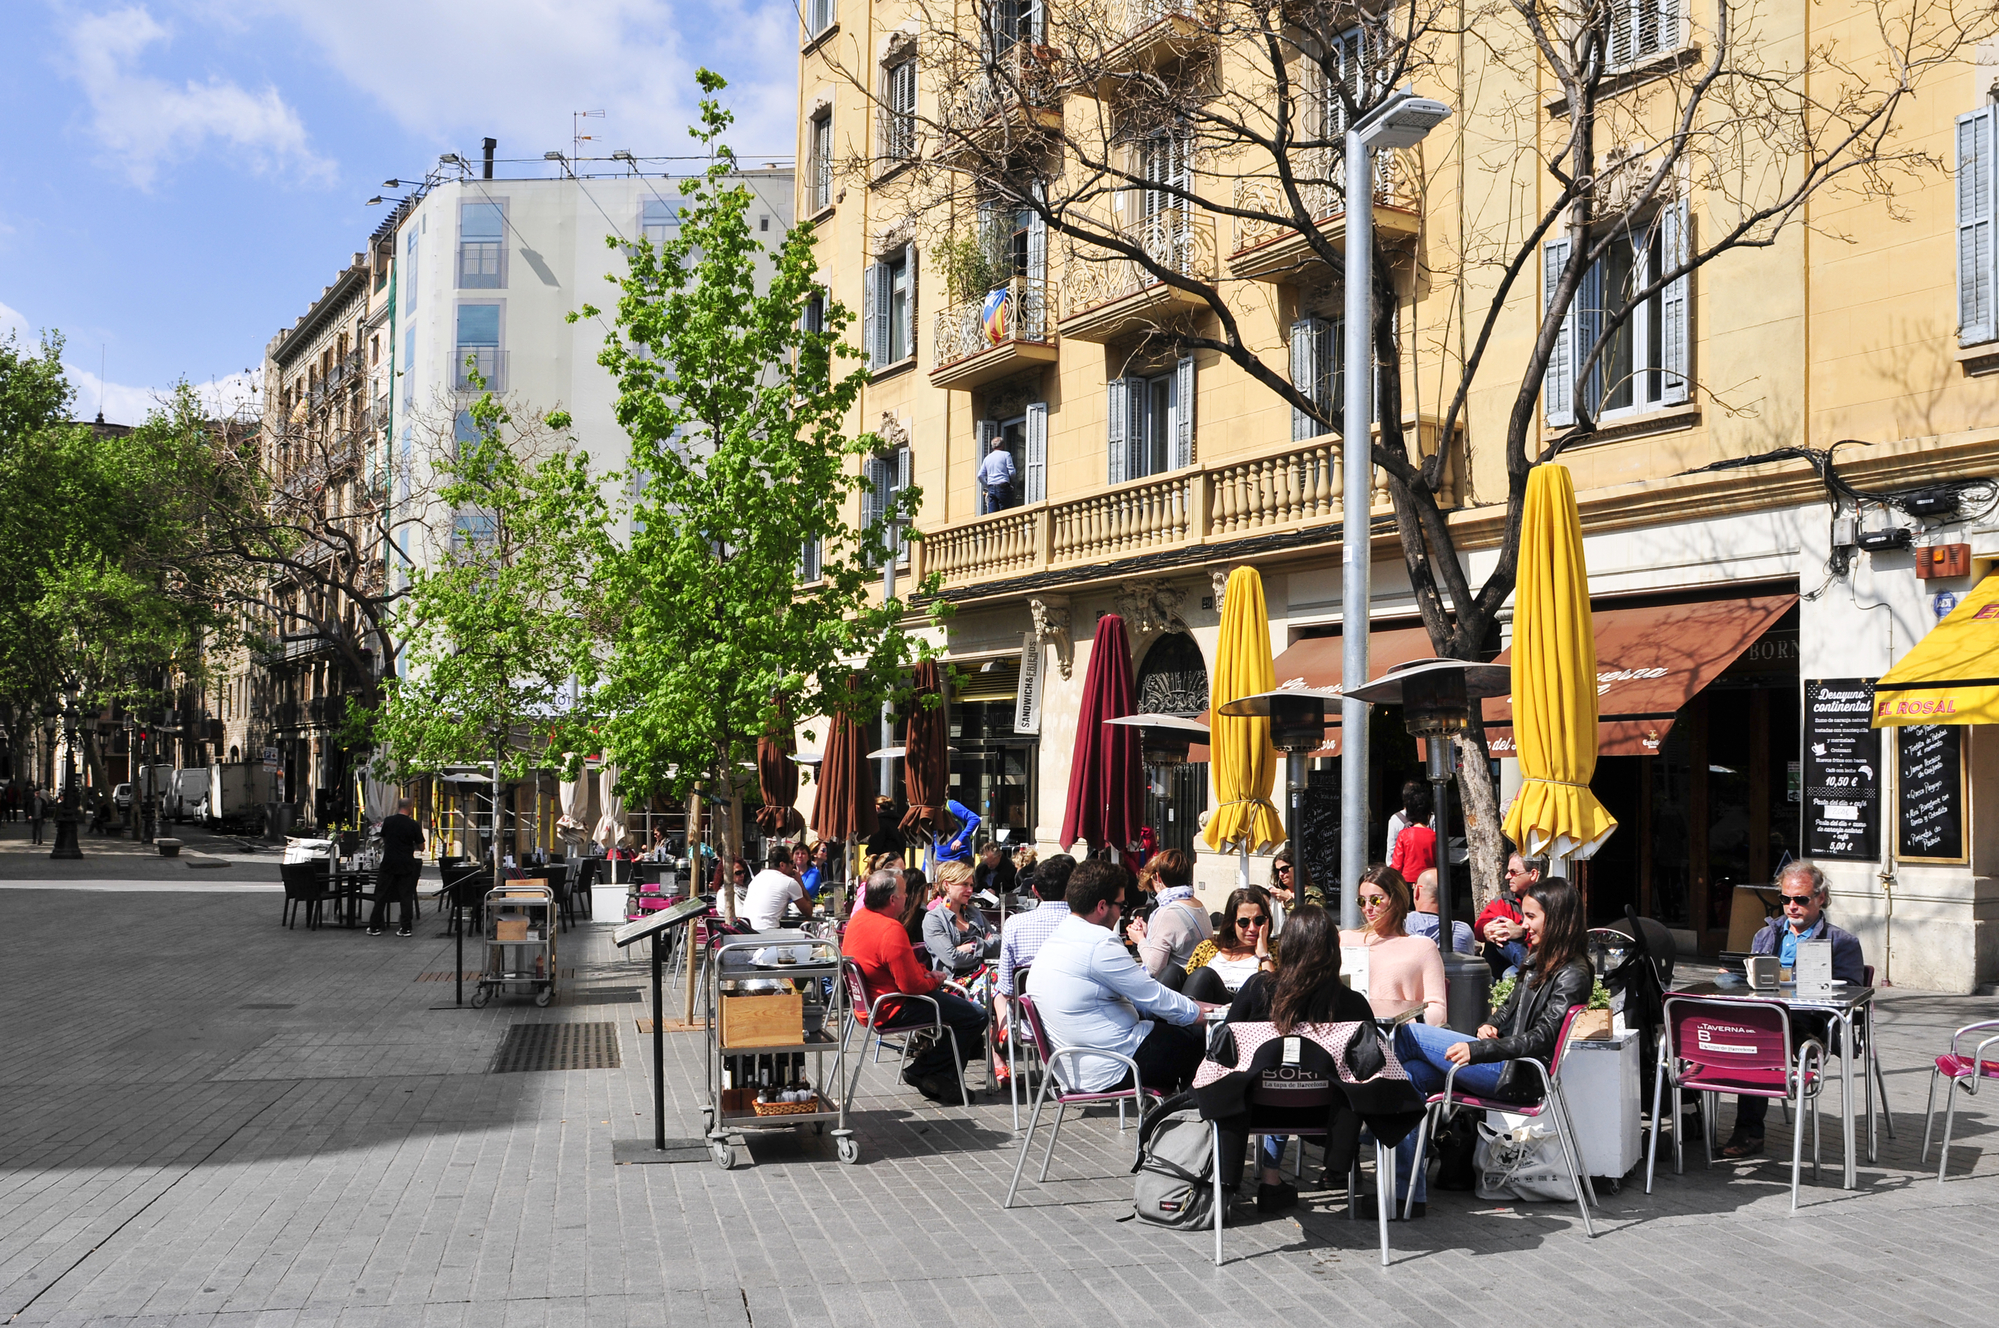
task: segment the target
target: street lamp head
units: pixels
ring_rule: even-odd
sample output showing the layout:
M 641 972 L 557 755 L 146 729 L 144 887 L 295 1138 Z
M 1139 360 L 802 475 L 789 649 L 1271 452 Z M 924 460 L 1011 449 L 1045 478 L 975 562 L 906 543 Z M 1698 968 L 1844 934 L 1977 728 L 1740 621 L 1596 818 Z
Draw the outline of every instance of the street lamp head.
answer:
M 1407 87 L 1396 92 L 1355 127 L 1363 142 L 1371 150 L 1410 148 L 1421 141 L 1437 125 L 1450 116 L 1451 108 L 1438 100 L 1417 96 Z

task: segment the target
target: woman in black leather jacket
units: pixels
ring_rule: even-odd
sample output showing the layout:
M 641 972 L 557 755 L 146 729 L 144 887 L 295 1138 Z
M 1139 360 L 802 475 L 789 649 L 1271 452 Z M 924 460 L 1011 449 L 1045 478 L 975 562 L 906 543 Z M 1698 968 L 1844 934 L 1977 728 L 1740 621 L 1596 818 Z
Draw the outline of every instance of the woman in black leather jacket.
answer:
M 1521 902 L 1530 951 L 1528 965 L 1508 999 L 1473 1039 L 1448 1029 L 1413 1022 L 1397 1029 L 1396 1050 L 1413 1084 L 1426 1095 L 1440 1090 L 1451 1065 L 1459 1067 L 1454 1084 L 1464 1092 L 1525 1103 L 1539 1098 L 1541 1081 L 1530 1069 L 1509 1064 L 1520 1058 L 1549 1062 L 1568 1009 L 1589 999 L 1595 976 L 1586 956 L 1586 930 L 1581 897 L 1567 881 L 1558 877 L 1535 883 Z

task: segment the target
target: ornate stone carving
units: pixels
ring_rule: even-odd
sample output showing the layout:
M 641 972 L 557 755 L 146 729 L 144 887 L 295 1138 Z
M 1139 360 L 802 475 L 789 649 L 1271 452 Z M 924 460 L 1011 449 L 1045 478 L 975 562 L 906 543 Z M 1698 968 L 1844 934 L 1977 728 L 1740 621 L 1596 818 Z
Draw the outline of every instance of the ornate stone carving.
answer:
M 907 428 L 893 411 L 884 411 L 877 432 L 885 448 L 891 451 L 909 445 L 909 433 Z
M 1230 569 L 1210 569 L 1209 574 L 1213 595 L 1213 606 L 1218 616 L 1223 610 L 1226 586 L 1230 575 Z
M 1065 597 L 1030 598 L 1029 605 L 1037 647 L 1051 643 L 1055 645 L 1057 661 L 1063 678 L 1068 680 L 1072 675 L 1073 661 L 1073 643 L 1070 630 L 1071 620 L 1069 602 Z
M 1126 581 L 1121 584 L 1116 598 L 1117 610 L 1124 620 L 1134 659 L 1142 658 L 1146 648 L 1154 638 L 1169 632 L 1186 633 L 1189 629 L 1180 611 L 1186 594 L 1166 581 Z

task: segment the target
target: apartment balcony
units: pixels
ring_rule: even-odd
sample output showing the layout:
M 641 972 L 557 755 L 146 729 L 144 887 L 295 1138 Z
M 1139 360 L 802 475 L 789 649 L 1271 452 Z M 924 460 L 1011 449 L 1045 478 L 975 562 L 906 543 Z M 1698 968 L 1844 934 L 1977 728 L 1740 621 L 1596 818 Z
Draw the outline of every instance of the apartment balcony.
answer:
M 1109 16 L 1113 31 L 1124 34 L 1123 40 L 1111 50 L 1112 57 L 1140 69 L 1154 68 L 1162 63 L 1178 59 L 1209 38 L 1195 15 L 1194 0 L 1111 0 Z
M 1311 269 L 1324 269 L 1323 261 L 1304 231 L 1254 218 L 1236 218 L 1229 262 L 1230 273 L 1237 278 L 1274 282 L 1294 282 Z M 1334 249 L 1344 253 L 1346 226 L 1345 198 L 1332 181 L 1342 168 L 1339 155 L 1328 152 L 1300 154 L 1298 170 L 1302 200 L 1315 221 L 1314 229 Z M 1386 243 L 1415 236 L 1420 224 L 1419 200 L 1391 152 L 1378 156 L 1372 219 L 1375 230 Z M 1277 179 L 1245 176 L 1236 182 L 1235 207 L 1283 215 L 1293 211 Z
M 938 155 L 948 161 L 980 156 L 1005 157 L 1021 147 L 1060 130 L 1062 123 L 1059 80 L 1060 52 L 1052 47 L 1022 43 L 1009 49 L 946 96 L 943 139 Z
M 1061 336 L 1103 343 L 1127 332 L 1162 325 L 1182 315 L 1209 308 L 1202 295 L 1167 284 L 1155 267 L 1207 285 L 1217 279 L 1213 218 L 1174 207 L 1156 212 L 1121 229 L 1120 235 L 1146 255 L 1152 266 L 1129 257 L 1072 244 L 1063 274 L 1064 308 L 1057 328 Z
M 1339 436 L 1329 435 L 1257 455 L 1230 458 L 1132 482 L 1094 494 L 1032 505 L 929 530 L 918 544 L 921 566 L 915 574 L 939 573 L 946 591 L 1052 571 L 1076 570 L 1144 555 L 1185 551 L 1190 561 L 1199 561 L 1206 546 L 1225 548 L 1235 540 L 1324 527 L 1303 543 L 1333 541 L 1342 518 L 1343 456 Z M 1441 421 L 1427 417 L 1408 422 L 1422 455 L 1429 456 L 1439 447 Z M 1440 498 L 1447 509 L 1457 502 L 1458 455 L 1455 448 L 1446 460 Z M 1383 517 L 1392 511 L 1385 475 L 1376 470 L 1369 519 Z
M 1051 305 L 1053 295 L 1045 281 L 1017 277 L 1005 287 L 945 309 L 935 318 L 932 382 L 942 388 L 968 390 L 1029 367 L 1057 360 Z

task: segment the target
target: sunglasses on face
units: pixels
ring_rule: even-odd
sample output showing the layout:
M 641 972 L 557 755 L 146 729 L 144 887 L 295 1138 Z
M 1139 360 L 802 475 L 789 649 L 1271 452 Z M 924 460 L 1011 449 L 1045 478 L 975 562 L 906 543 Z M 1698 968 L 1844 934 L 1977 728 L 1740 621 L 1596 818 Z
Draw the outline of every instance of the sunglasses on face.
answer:
M 1237 918 L 1235 925 L 1239 928 L 1257 928 L 1266 925 L 1267 919 L 1261 916 Z
M 1281 873 L 1289 874 L 1293 869 L 1290 864 L 1280 864 L 1275 865 L 1274 870 Z
M 1358 897 L 1358 903 L 1363 908 L 1381 907 L 1386 905 L 1388 901 L 1387 897 L 1383 895 L 1363 895 Z
M 1815 895 L 1811 894 L 1799 895 L 1784 894 L 1779 897 L 1785 905 L 1796 905 L 1802 907 L 1808 906 L 1815 901 Z

